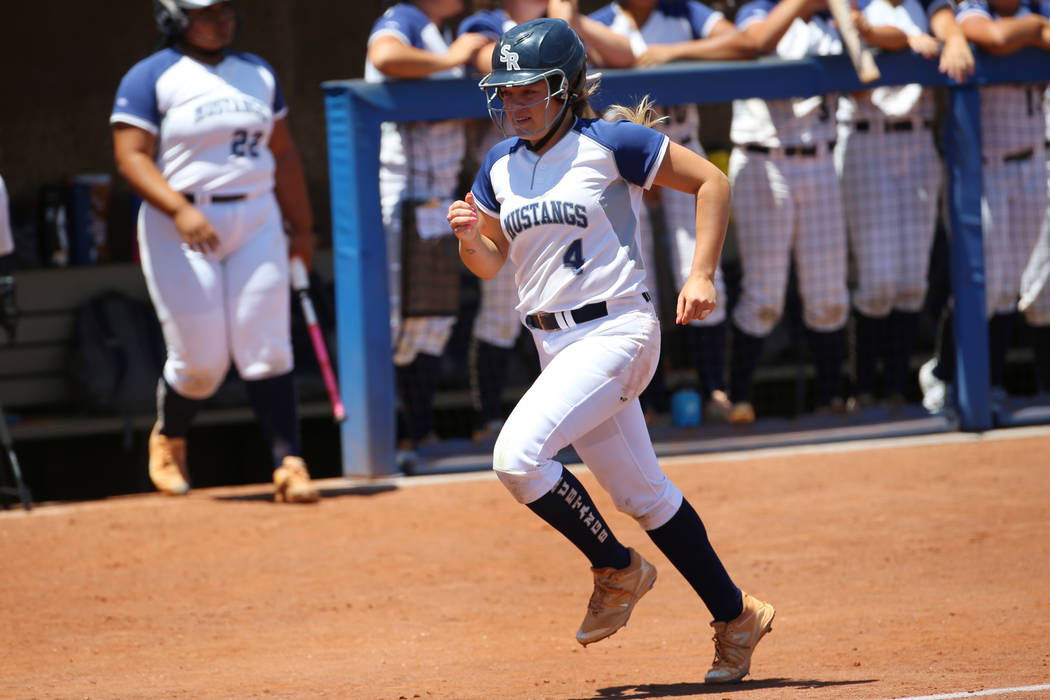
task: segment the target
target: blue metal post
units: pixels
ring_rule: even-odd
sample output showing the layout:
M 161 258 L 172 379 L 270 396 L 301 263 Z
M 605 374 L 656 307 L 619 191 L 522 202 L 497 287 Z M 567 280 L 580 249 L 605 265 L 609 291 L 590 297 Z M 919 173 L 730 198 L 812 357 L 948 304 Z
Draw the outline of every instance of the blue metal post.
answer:
M 390 315 L 386 252 L 381 220 L 378 179 L 380 124 L 378 113 L 344 85 L 326 85 L 326 111 L 333 233 L 334 273 L 336 297 L 337 345 L 340 388 L 348 416 L 340 430 L 344 476 L 381 476 L 399 473 L 395 461 L 395 396 L 389 319 Z
M 990 428 L 988 328 L 986 313 L 984 263 L 981 214 L 982 172 L 979 92 L 974 85 L 950 87 L 945 132 L 945 157 L 948 174 L 948 210 L 951 234 L 950 255 L 950 274 L 954 300 L 953 325 L 957 359 L 955 383 L 960 425 L 963 430 L 980 431 Z

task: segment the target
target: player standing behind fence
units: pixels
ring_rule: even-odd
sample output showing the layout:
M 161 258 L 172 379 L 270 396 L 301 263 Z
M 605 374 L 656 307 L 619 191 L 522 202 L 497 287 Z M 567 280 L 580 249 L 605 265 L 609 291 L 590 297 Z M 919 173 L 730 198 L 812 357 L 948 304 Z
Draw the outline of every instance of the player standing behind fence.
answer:
M 982 229 L 986 309 L 988 320 L 990 385 L 993 414 L 999 411 L 1006 396 L 1004 378 L 1007 352 L 1022 284 L 1022 274 L 1035 249 L 1046 208 L 1047 194 L 1044 148 L 1046 128 L 1042 84 L 1000 84 L 979 87 L 982 154 Z M 1049 49 L 1046 13 L 1050 15 L 1050 3 L 1032 4 L 1018 0 L 966 0 L 958 6 L 957 20 L 967 38 L 984 51 L 994 54 L 1007 54 L 1029 45 Z M 956 371 L 950 312 L 941 329 L 938 355 L 920 368 L 920 383 L 924 392 L 924 406 L 933 413 L 944 409 L 949 398 L 948 385 Z
M 520 321 L 515 310 L 518 300 L 512 265 L 505 265 L 495 277 L 480 281 L 480 304 L 473 324 L 469 358 L 470 383 L 477 415 L 472 437 L 475 442 L 494 439 L 503 423 L 502 393 L 506 383 L 512 351 L 521 329 Z M 513 26 L 545 16 L 564 19 L 577 31 L 595 62 L 608 62 L 614 66 L 625 67 L 633 63 L 633 55 L 626 41 L 601 24 L 580 15 L 575 1 L 561 0 L 476 0 L 475 6 L 477 10 L 460 24 L 457 34 L 478 33 L 488 38 L 488 43 L 479 50 L 473 63 L 480 76 L 489 72 L 492 51 L 502 34 Z M 478 162 L 504 136 L 489 120 L 485 120 L 483 135 L 474 145 Z
M 853 402 L 860 409 L 875 404 L 877 363 L 883 361 L 882 393 L 892 407 L 904 404 L 919 316 L 927 291 L 929 259 L 934 238 L 943 171 L 933 138 L 935 107 L 933 91 L 918 84 L 880 87 L 842 96 L 837 109 L 838 142 L 834 157 L 841 181 L 851 248 L 858 275 L 852 301 L 854 306 L 856 387 Z M 950 0 L 924 3 L 920 0 L 871 0 L 860 13 L 853 9 L 854 22 L 863 39 L 872 46 L 894 51 L 910 49 L 930 59 L 942 52 L 939 42 L 927 33 L 931 28 L 947 41 L 941 66 L 960 82 L 972 71 L 973 57 L 955 22 Z
M 440 371 L 440 361 L 455 321 L 455 309 L 449 309 L 446 315 L 421 315 L 402 317 L 402 290 L 421 281 L 402 278 L 402 237 L 416 234 L 420 240 L 430 240 L 449 234 L 443 217 L 455 189 L 466 147 L 463 121 L 459 120 L 381 124 L 379 184 L 381 211 L 389 265 L 393 359 L 406 422 L 406 436 L 399 445 L 407 460 L 422 442 L 433 440 L 433 400 Z M 442 25 L 463 10 L 462 0 L 417 0 L 393 5 L 374 23 L 368 42 L 365 79 L 370 82 L 405 79 L 464 77 L 463 65 L 469 62 L 486 40 L 479 34 L 464 34 L 453 42 L 450 29 Z
M 730 178 L 733 188 L 734 218 L 743 273 L 741 297 L 734 308 L 730 392 L 734 404 L 729 421 L 747 424 L 755 419 L 752 401 L 753 378 L 766 338 L 782 317 L 793 253 L 808 345 L 816 370 L 816 412 L 842 412 L 846 406 L 841 396 L 841 368 L 845 355 L 845 329 L 849 306 L 846 276 L 846 234 L 840 187 L 831 153 L 836 139 L 833 99 L 826 94 L 801 98 L 766 100 L 755 98 L 734 101 L 731 139 L 734 145 L 730 160 Z M 842 45 L 821 0 L 754 0 L 743 5 L 736 15 L 737 26 L 752 38 L 760 53 L 791 59 L 839 53 Z
M 1041 394 L 1050 394 L 1050 87 L 1044 93 L 1044 110 L 1046 118 L 1046 141 L 1045 145 L 1046 165 L 1047 207 L 1036 248 L 1028 262 L 1022 276 L 1021 297 L 1018 307 L 1024 314 L 1031 330 L 1036 389 Z M 1044 29 L 1044 35 L 1050 40 L 1050 29 Z
M 695 0 L 617 0 L 592 13 L 591 17 L 629 38 L 638 66 L 653 66 L 677 60 L 717 60 L 754 58 L 755 50 L 752 41 L 721 13 Z M 695 197 L 669 188 L 648 190 L 645 197 L 646 206 L 641 210 L 640 231 L 646 268 L 646 284 L 656 299 L 658 295 L 657 267 L 669 263 L 674 287 L 680 289 L 689 275 L 695 246 Z M 687 340 L 698 375 L 700 392 L 705 404 L 705 413 L 712 418 L 725 419 L 732 408 L 724 386 L 726 330 L 725 286 L 720 265 L 715 276 L 716 292 L 723 301 L 706 319 L 691 321 L 686 328 Z M 703 146 L 699 141 L 700 115 L 695 103 L 657 108 L 664 120 L 653 126 L 673 140 L 705 158 Z M 664 235 L 671 260 L 657 262 L 655 235 Z M 650 211 L 661 211 L 665 231 L 655 231 Z
M 521 318 L 532 332 L 543 370 L 507 419 L 494 448 L 493 467 L 512 495 L 571 541 L 591 562 L 595 588 L 576 639 L 584 645 L 604 639 L 625 625 L 637 601 L 656 582 L 655 568 L 617 540 L 576 477 L 553 458 L 570 443 L 622 511 L 632 516 L 699 594 L 714 618 L 716 656 L 706 682 L 733 682 L 747 674 L 754 647 L 771 626 L 774 608 L 737 589 L 711 546 L 701 519 L 659 467 L 638 400 L 659 359 L 660 333 L 639 260 L 637 227 L 642 191 L 656 184 L 694 193 L 697 239 L 691 273 L 678 298 L 676 323 L 706 317 L 716 307 L 714 277 L 729 215 L 729 182 L 715 166 L 656 131 L 630 121 L 607 122 L 596 118 L 589 105 L 584 46 L 565 22 L 541 18 L 506 31 L 492 55 L 492 72 L 480 82 L 488 95 L 490 113 L 510 137 L 487 154 L 470 193 L 449 208 L 448 220 L 459 238 L 461 259 L 479 277 L 493 277 L 509 258 L 515 265 Z M 631 115 L 643 123 L 652 117 L 644 103 Z
M 163 330 L 168 355 L 158 387 L 158 419 L 149 438 L 149 475 L 159 491 L 183 495 L 189 488 L 186 460 L 186 434 L 204 399 L 213 395 L 225 378 L 232 357 L 273 455 L 276 499 L 291 501 L 317 501 L 301 452 L 290 328 L 289 253 L 310 264 L 312 253 L 312 218 L 302 167 L 286 121 L 287 108 L 273 69 L 261 57 L 227 50 L 237 29 L 234 3 L 210 0 L 157 0 L 156 21 L 169 46 L 133 66 L 120 83 L 110 120 L 117 168 L 144 201 L 138 216 L 138 239 L 144 278 Z

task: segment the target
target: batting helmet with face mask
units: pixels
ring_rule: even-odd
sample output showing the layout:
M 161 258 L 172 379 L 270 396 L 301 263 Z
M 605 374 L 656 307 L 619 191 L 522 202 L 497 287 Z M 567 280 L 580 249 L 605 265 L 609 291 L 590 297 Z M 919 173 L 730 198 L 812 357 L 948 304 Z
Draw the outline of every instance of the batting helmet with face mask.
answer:
M 541 144 L 551 136 L 571 109 L 571 104 L 583 94 L 586 77 L 586 52 L 583 44 L 573 29 L 562 19 L 540 18 L 516 26 L 505 32 L 492 51 L 492 71 L 479 82 L 479 87 L 486 92 L 489 115 L 505 135 L 509 135 L 505 123 L 508 111 L 503 104 L 500 88 L 529 85 L 545 79 L 547 87 L 545 124 L 535 132 L 522 134 L 528 136 L 544 135 Z M 558 111 L 552 115 L 552 99 L 558 102 Z

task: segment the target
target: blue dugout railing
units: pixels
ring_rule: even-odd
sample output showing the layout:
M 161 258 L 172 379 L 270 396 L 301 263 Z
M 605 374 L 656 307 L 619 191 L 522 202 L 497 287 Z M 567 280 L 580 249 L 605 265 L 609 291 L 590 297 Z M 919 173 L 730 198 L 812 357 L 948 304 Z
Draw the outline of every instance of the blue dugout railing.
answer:
M 978 85 L 1050 80 L 1050 54 L 1036 49 L 1027 49 L 1007 57 L 979 55 L 975 77 L 961 86 L 938 72 L 937 63 L 910 53 L 885 53 L 876 58 L 883 77 L 876 83 L 861 85 L 845 55 L 790 61 L 772 59 L 744 62 L 687 62 L 646 69 L 604 71 L 600 90 L 593 100 L 596 107 L 616 103 L 632 103 L 647 94 L 659 103 L 718 103 L 746 97 L 784 98 L 916 82 L 949 88 L 944 137 L 948 212 L 952 234 L 950 271 L 956 311 L 954 329 L 958 354 L 957 385 L 960 427 L 975 432 L 991 428 L 980 199 L 981 193 L 980 125 Z M 348 476 L 379 476 L 395 474 L 395 396 L 390 337 L 386 254 L 379 207 L 378 168 L 380 123 L 487 116 L 483 95 L 473 79 L 394 82 L 374 85 L 360 80 L 324 82 L 332 214 L 339 378 L 348 418 L 341 428 L 343 473 Z

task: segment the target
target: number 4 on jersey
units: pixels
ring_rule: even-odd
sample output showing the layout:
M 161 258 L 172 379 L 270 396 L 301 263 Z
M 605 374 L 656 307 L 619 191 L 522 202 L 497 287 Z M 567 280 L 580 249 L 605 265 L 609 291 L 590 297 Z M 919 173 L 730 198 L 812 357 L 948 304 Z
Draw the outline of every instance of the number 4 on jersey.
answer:
M 563 265 L 572 269 L 574 274 L 577 275 L 581 273 L 584 262 L 582 247 L 582 239 L 577 238 L 569 245 L 563 257 Z

